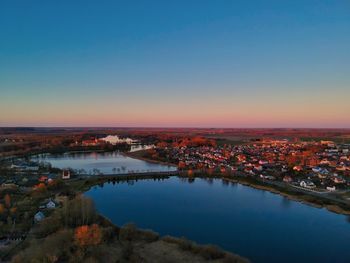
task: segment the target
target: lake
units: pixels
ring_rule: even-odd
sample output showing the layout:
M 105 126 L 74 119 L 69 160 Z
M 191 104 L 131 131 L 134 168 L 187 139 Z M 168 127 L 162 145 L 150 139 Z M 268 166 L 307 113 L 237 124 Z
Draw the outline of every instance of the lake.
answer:
M 93 199 L 99 212 L 113 221 L 118 226 L 132 221 L 141 228 L 151 229 L 163 235 L 183 236 L 202 244 L 210 243 L 249 258 L 253 262 L 279 263 L 312 262 L 331 262 L 335 263 L 350 262 L 350 225 L 348 217 L 305 205 L 266 191 L 259 190 L 238 184 L 228 183 L 218 179 L 211 180 L 197 179 L 193 182 L 175 177 L 160 181 L 144 180 L 133 183 L 105 184 L 101 187 L 97 186 L 85 193 Z
M 54 167 L 62 169 L 69 168 L 79 170 L 84 169 L 86 174 L 92 174 L 97 171 L 106 174 L 120 174 L 132 172 L 158 172 L 173 171 L 177 169 L 175 166 L 170 166 L 162 164 L 153 163 L 128 157 L 122 153 L 116 152 L 74 152 L 76 153 L 54 154 L 43 154 L 32 157 L 33 161 L 49 162 Z

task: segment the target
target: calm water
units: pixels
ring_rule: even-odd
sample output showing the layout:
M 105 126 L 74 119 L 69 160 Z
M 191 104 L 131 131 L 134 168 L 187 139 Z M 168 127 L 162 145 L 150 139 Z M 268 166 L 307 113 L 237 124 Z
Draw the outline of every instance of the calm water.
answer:
M 70 168 L 79 170 L 84 169 L 86 173 L 94 174 L 94 169 L 98 169 L 98 171 L 105 174 L 109 174 L 133 172 L 143 172 L 166 171 L 171 171 L 176 170 L 176 167 L 153 163 L 148 162 L 128 157 L 120 153 L 116 152 L 103 152 L 99 153 L 95 152 L 89 153 L 67 153 L 58 155 L 48 154 L 39 155 L 31 159 L 37 160 L 51 163 L 53 167 L 60 168 Z
M 114 184 L 106 184 L 102 187 L 95 187 L 85 194 L 93 198 L 99 211 L 118 225 L 122 225 L 128 222 L 135 222 L 139 227 L 152 229 L 164 235 L 184 236 L 199 243 L 212 243 L 249 258 L 254 262 L 293 262 L 350 262 L 350 224 L 347 217 L 291 201 L 278 195 L 237 184 L 225 184 L 220 180 L 211 180 L 197 179 L 192 183 L 173 177 L 164 181 L 142 180 L 131 185 L 127 183 Z

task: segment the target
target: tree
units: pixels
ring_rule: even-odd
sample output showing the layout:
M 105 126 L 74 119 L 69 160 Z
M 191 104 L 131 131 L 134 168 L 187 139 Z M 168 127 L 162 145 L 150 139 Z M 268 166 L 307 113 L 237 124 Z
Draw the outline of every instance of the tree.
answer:
M 86 225 L 94 223 L 94 222 L 96 218 L 96 210 L 93 201 L 89 198 L 86 197 L 82 195 L 78 195 L 75 199 L 65 202 L 62 213 L 62 217 L 66 225 L 75 227 L 77 226 Z
M 5 211 L 5 206 L 2 204 L 0 204 L 0 215 L 2 215 Z
M 11 215 L 15 215 L 17 211 L 17 207 L 14 207 L 10 209 L 10 211 Z
M 11 206 L 11 199 L 9 194 L 6 194 L 4 198 L 5 202 L 5 206 L 8 208 L 12 207 Z
M 102 237 L 102 233 L 100 227 L 96 224 L 94 224 L 90 226 L 88 225 L 84 225 L 76 228 L 75 231 L 74 237 L 74 241 L 78 246 L 82 247 L 86 247 L 92 245 L 97 245 L 101 243 Z
M 34 186 L 34 190 L 38 191 L 39 192 L 43 192 L 47 190 L 45 189 L 47 189 L 45 184 L 44 183 L 40 183 Z

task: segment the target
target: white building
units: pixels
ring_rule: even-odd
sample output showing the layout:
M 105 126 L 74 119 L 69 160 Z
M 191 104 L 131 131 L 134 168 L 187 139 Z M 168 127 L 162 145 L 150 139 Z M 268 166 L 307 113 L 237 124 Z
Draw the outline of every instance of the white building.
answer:
M 335 186 L 331 187 L 329 186 L 325 188 L 329 191 L 335 191 L 336 189 L 336 187 Z
M 107 137 L 100 139 L 113 145 L 114 145 L 122 143 L 132 144 L 137 142 L 137 141 L 130 138 L 120 138 L 116 135 L 112 136 L 114 135 L 108 135 Z
M 312 181 L 308 180 L 303 180 L 300 182 L 300 186 L 306 188 L 311 189 L 316 187 L 314 183 Z

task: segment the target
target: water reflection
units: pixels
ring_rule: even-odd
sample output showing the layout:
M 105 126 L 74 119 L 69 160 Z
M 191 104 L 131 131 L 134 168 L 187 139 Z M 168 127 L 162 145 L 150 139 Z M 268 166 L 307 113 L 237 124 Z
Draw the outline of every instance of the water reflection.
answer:
M 200 243 L 214 243 L 226 249 L 240 254 L 249 258 L 254 262 L 282 262 L 286 263 L 305 262 L 347 262 L 350 257 L 350 251 L 347 244 L 350 239 L 350 216 L 344 216 L 289 200 L 285 197 L 234 183 L 229 187 L 219 179 L 186 179 L 173 177 L 165 180 L 143 180 L 126 183 L 107 184 L 102 188 L 92 189 L 85 194 L 93 198 L 99 211 L 118 225 L 122 225 L 128 222 L 134 222 L 141 227 L 155 230 L 162 235 L 184 236 Z
M 289 208 L 291 205 L 291 200 L 286 197 L 282 196 L 281 201 L 281 205 L 285 208 Z
M 74 169 L 79 174 L 88 174 L 92 175 L 105 174 L 122 174 L 129 173 L 152 172 L 157 172 L 172 171 L 176 170 L 176 166 L 171 166 L 143 161 L 128 157 L 121 153 L 117 152 L 92 152 L 86 153 L 78 152 L 76 153 L 67 153 L 58 155 L 56 154 L 46 154 L 38 155 L 32 158 L 37 161 L 51 163 L 52 166 L 63 169 L 68 168 Z

